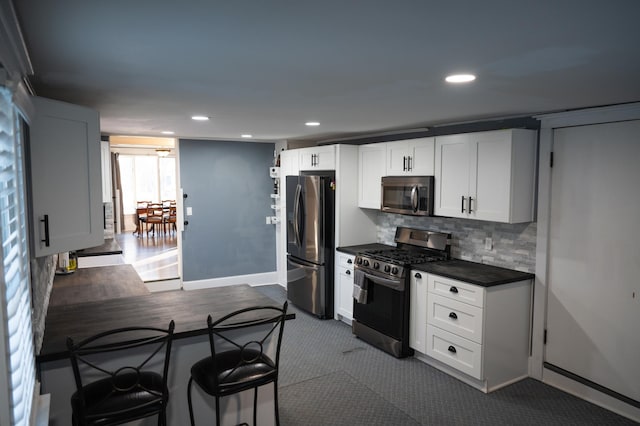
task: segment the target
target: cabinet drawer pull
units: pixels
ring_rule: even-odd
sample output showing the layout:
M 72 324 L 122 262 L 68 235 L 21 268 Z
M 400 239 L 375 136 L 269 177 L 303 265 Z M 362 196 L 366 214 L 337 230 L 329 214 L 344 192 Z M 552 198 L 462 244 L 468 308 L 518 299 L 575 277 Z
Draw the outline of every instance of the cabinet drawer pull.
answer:
M 419 273 L 417 273 L 413 276 L 418 279 L 422 278 L 421 274 Z
M 354 262 L 350 259 L 348 259 L 347 262 L 348 264 L 352 264 Z
M 40 221 L 44 223 L 44 228 L 45 238 L 40 242 L 44 242 L 46 247 L 50 247 L 50 241 L 49 220 L 49 216 L 45 214 L 44 219 L 40 220 Z
M 350 275 L 351 273 L 351 271 L 349 270 L 347 270 L 345 271 L 346 275 Z
M 449 317 L 450 318 L 456 320 L 458 319 L 456 318 L 458 318 L 456 313 L 454 312 L 450 312 Z
M 457 351 L 455 347 L 451 345 L 448 347 L 448 351 L 455 354 Z
M 458 293 L 458 289 L 454 286 L 451 286 L 449 290 L 452 293 L 456 294 Z

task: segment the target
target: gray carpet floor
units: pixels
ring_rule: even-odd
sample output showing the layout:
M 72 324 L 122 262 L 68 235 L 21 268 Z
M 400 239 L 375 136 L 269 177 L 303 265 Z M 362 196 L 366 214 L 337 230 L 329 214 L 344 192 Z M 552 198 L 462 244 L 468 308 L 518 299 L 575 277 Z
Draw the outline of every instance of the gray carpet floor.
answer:
M 485 394 L 414 358 L 397 359 L 356 338 L 347 324 L 333 320 L 320 320 L 290 305 L 290 311 L 296 312 L 296 319 L 286 323 L 282 342 L 279 383 L 279 403 L 281 424 L 285 426 L 304 425 L 582 425 L 633 425 L 637 423 L 533 379 L 526 379 L 489 394 Z M 287 293 L 280 285 L 256 287 L 266 295 L 283 304 Z

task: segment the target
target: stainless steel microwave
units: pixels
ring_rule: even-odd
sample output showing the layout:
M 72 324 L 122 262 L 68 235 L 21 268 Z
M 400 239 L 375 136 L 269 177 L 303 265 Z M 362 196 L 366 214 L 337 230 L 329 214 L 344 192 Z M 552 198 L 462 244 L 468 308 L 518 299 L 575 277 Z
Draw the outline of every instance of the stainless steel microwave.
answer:
M 433 213 L 434 199 L 434 176 L 384 176 L 381 181 L 381 211 L 402 214 L 420 216 L 431 216 Z

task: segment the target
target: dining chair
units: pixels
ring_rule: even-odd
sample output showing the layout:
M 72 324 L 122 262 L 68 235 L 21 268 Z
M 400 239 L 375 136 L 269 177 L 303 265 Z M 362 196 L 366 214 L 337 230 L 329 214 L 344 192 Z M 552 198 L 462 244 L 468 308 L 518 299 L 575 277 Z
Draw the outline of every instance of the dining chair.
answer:
M 166 231 L 164 227 L 165 226 L 163 206 L 162 203 L 151 203 L 147 205 L 146 224 L 147 239 L 149 235 L 149 225 L 151 224 L 154 235 L 155 235 L 160 231 L 156 231 L 156 225 L 163 227 L 163 233 Z
M 136 234 L 141 235 L 143 231 L 143 226 L 146 222 L 147 208 L 151 201 L 136 201 L 136 212 L 134 218 L 136 227 L 133 233 Z
M 174 200 L 169 205 L 169 209 L 168 213 L 165 217 L 165 222 L 169 227 L 169 232 L 171 232 L 172 228 L 176 233 L 177 231 L 177 225 L 176 227 L 177 219 L 177 206 Z
M 207 394 L 215 397 L 216 425 L 220 425 L 221 416 L 220 409 L 220 398 L 248 390 L 253 389 L 253 425 L 256 426 L 258 387 L 273 383 L 275 420 L 276 425 L 279 425 L 278 401 L 278 373 L 281 342 L 288 303 L 286 301 L 282 308 L 270 306 L 258 306 L 241 309 L 214 321 L 210 314 L 207 319 L 207 326 L 211 351 L 211 355 L 195 363 L 192 367 L 187 389 L 188 403 L 191 425 L 195 425 L 191 391 L 193 381 Z
M 77 343 L 70 337 L 66 338 L 77 391 L 71 396 L 72 416 L 72 426 L 94 425 L 118 425 L 158 414 L 158 425 L 167 426 L 166 412 L 169 395 L 167 379 L 174 330 L 175 326 L 174 321 L 170 321 L 167 329 L 148 327 L 128 327 L 106 331 L 87 338 Z

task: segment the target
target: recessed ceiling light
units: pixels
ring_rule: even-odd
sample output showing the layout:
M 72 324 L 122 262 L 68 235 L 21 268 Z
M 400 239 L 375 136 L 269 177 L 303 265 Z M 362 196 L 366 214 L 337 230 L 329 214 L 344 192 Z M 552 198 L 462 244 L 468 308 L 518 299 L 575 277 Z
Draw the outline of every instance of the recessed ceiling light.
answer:
M 171 135 L 175 134 L 175 132 L 171 131 L 163 131 L 160 133 L 167 135 Z
M 244 138 L 252 138 L 252 135 L 250 134 L 242 134 L 241 137 Z
M 450 75 L 445 78 L 446 81 L 450 83 L 463 83 L 470 82 L 476 79 L 475 75 L 469 74 L 453 74 L 455 75 Z
M 315 126 L 319 126 L 320 124 L 319 122 L 315 121 L 310 121 L 305 123 L 306 126 L 311 126 L 311 127 Z
M 195 115 L 191 117 L 191 118 L 196 121 L 208 121 L 209 119 L 209 117 L 200 115 Z

